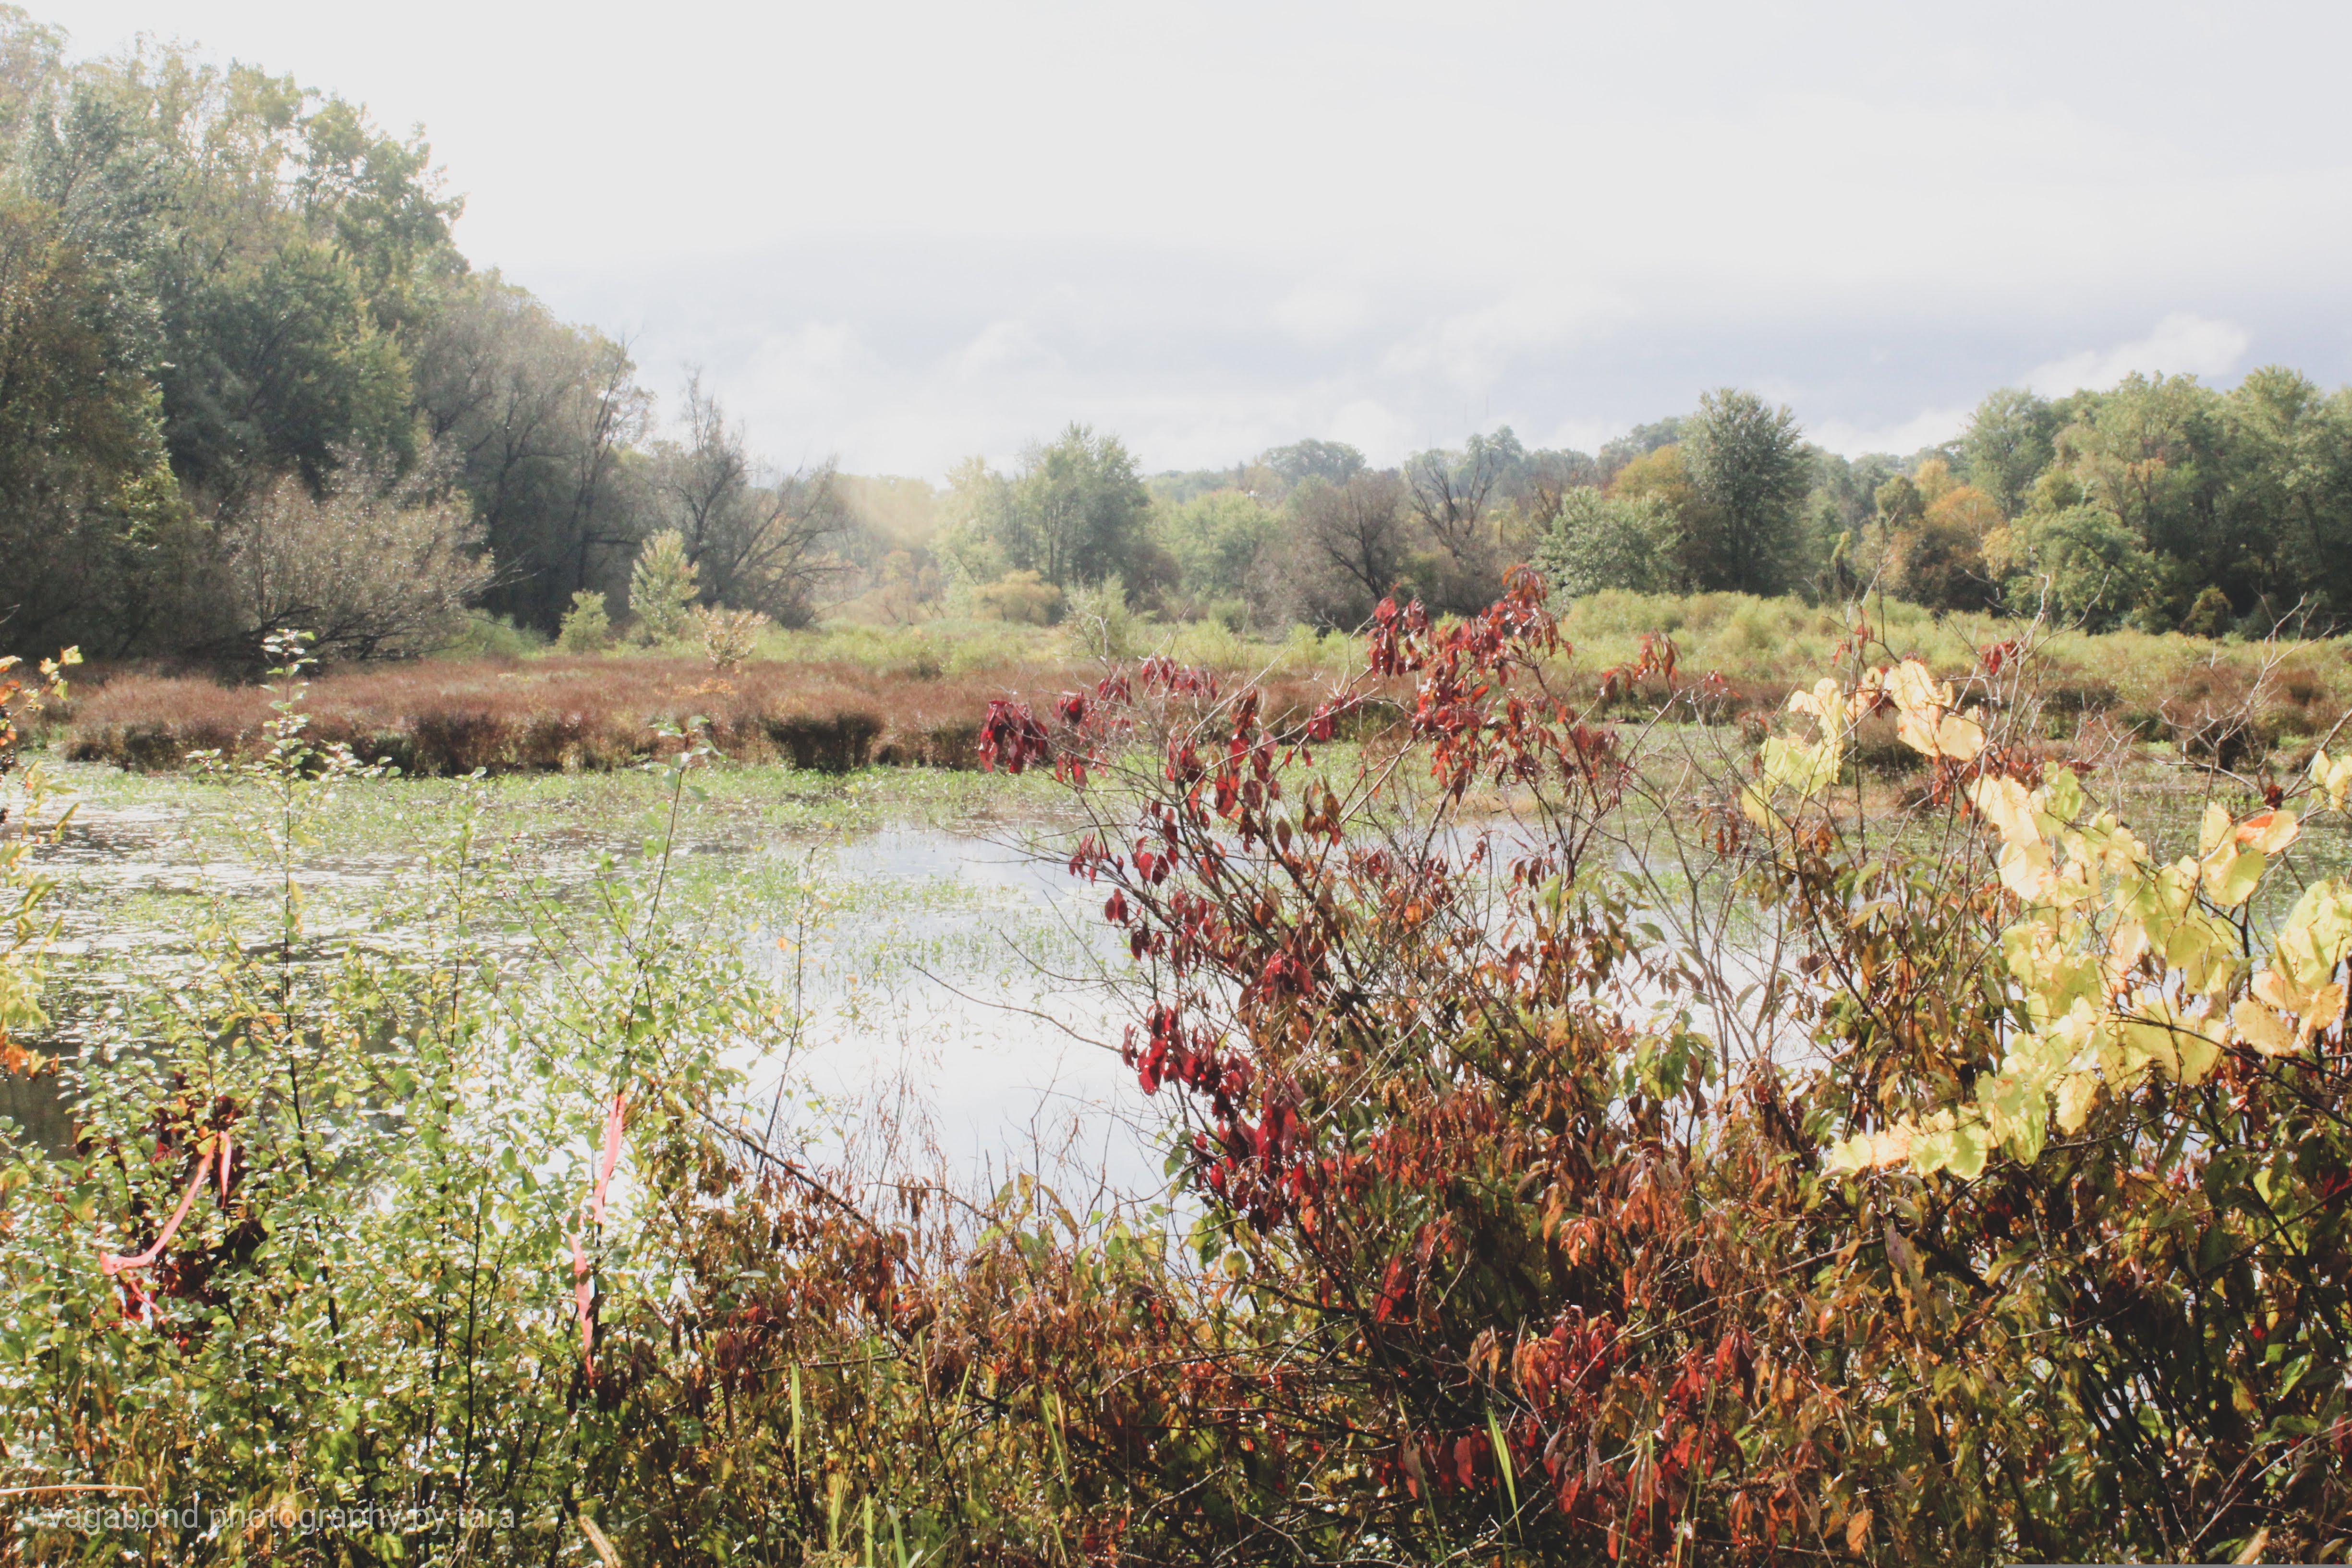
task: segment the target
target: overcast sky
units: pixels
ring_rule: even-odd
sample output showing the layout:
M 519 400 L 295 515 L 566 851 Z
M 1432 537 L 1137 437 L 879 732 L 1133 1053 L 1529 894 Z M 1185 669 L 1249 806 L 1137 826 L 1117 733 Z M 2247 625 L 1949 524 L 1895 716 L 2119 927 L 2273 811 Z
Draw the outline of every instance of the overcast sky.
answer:
M 91 55 L 152 33 L 341 92 L 399 129 L 421 122 L 467 206 L 460 243 L 574 319 L 629 338 L 647 383 L 667 393 L 695 363 L 772 457 L 934 477 L 974 451 L 1002 458 L 1074 418 L 1120 433 L 1148 468 L 1217 465 L 1302 436 L 1349 439 L 1381 461 L 1507 422 L 1528 442 L 1585 447 L 1731 383 L 1782 398 L 1832 447 L 1907 451 L 1951 434 L 1982 392 L 2010 383 L 2059 392 L 2142 368 L 2227 383 L 2258 363 L 2291 363 L 2332 386 L 2352 379 L 2352 153 L 2341 116 L 2352 7 L 2339 4 L 1677 4 L 1020 5 L 427 0 L 26 0 Z

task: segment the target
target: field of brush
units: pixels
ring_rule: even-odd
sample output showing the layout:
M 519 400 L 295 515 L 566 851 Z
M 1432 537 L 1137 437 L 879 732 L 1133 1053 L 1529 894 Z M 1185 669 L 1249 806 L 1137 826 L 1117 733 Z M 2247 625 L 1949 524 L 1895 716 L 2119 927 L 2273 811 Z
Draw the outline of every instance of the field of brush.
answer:
M 418 776 L 612 770 L 675 747 L 677 734 L 698 719 L 723 755 L 840 774 L 869 765 L 971 768 L 982 714 L 995 697 L 1043 698 L 1091 685 L 1112 662 L 1154 654 L 1260 686 L 1271 712 L 1305 711 L 1355 670 L 1356 645 L 1345 637 L 1297 627 L 1278 639 L 1242 636 L 1217 623 L 1138 624 L 1112 647 L 1065 629 L 948 620 L 898 629 L 852 626 L 769 635 L 752 660 L 723 671 L 685 648 L 445 658 L 318 674 L 305 697 L 310 738 Z M 2172 747 L 2241 768 L 2291 765 L 2352 706 L 2352 639 L 2252 643 L 2119 631 L 2092 637 L 1980 616 L 1940 616 L 1892 602 L 1864 612 L 1877 643 L 1955 675 L 1975 666 L 1981 649 L 2015 639 L 2032 643 L 2045 734 Z M 1546 678 L 1572 700 L 1599 698 L 1604 671 L 1633 661 L 1645 637 L 1673 639 L 1684 717 L 1714 724 L 1769 714 L 1790 691 L 1839 668 L 1853 633 L 1850 611 L 1733 595 L 1661 597 L 1607 593 L 1566 605 L 1559 620 L 1566 645 Z M 94 668 L 51 722 L 65 756 L 142 771 L 174 770 L 193 754 L 249 755 L 267 743 L 274 690 L 205 675 Z M 1618 700 L 1611 717 L 1649 711 L 1658 692 Z

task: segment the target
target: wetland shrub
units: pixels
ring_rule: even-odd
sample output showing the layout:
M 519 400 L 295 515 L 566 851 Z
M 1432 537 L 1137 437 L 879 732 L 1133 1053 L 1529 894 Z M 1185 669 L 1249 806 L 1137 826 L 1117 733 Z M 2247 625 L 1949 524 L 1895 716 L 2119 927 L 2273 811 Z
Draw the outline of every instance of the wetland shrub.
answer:
M 1384 604 L 1358 676 L 1310 706 L 1162 658 L 987 704 L 980 739 L 992 763 L 1054 769 L 1084 821 L 1066 852 L 1128 953 L 1125 1058 L 1168 1122 L 1175 1200 L 1072 1199 L 1031 1173 L 977 1196 L 906 1169 L 813 1160 L 810 1130 L 740 1119 L 729 1063 L 795 1030 L 736 952 L 665 912 L 662 845 L 604 878 L 594 907 L 534 912 L 534 965 L 491 943 L 483 911 L 515 902 L 467 822 L 407 893 L 441 912 L 426 952 L 312 953 L 293 887 L 250 913 L 224 907 L 197 975 L 104 1032 L 68 1070 L 79 1132 L 70 1151 L 6 1144 L 0 1214 L 0 1442 L 25 1486 L 117 1489 L 163 1506 L 476 1510 L 473 1534 L 388 1526 L 307 1545 L 282 1533 L 67 1530 L 33 1492 L 0 1493 L 0 1524 L 19 1557 L 476 1562 L 1507 1564 L 2340 1559 L 2352 1521 L 2352 1069 L 2344 1023 L 2352 889 L 2298 863 L 2301 821 L 2346 808 L 2352 761 L 2326 752 L 2268 804 L 2217 781 L 2193 852 L 2161 860 L 2014 721 L 2039 709 L 2033 665 L 2002 642 L 1932 668 L 1863 623 L 1787 710 L 1739 728 L 1608 722 L 1544 674 L 1570 657 L 1536 584 L 1524 577 L 1486 615 L 1448 625 Z M 247 778 L 281 853 L 367 769 L 313 737 L 302 694 L 281 684 Z M 1852 782 L 1888 723 L 1919 761 L 1904 806 Z M 1374 695 L 1397 701 L 1398 744 L 1342 756 L 1321 748 Z M 1620 675 L 1670 713 L 1694 679 L 1654 637 Z M 669 762 L 676 810 L 715 747 L 687 735 Z

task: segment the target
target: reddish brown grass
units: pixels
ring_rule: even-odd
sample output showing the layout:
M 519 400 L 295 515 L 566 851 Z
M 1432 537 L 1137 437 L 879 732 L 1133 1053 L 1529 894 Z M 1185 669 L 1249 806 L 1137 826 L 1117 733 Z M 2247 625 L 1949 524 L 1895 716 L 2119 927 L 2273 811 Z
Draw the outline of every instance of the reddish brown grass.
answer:
M 441 661 L 344 671 L 312 679 L 305 703 L 312 742 L 347 744 L 364 761 L 388 763 L 413 775 L 615 768 L 676 745 L 656 731 L 701 718 L 714 744 L 728 756 L 837 773 L 869 764 L 973 768 L 979 721 L 992 698 L 1090 687 L 1092 672 L 1049 664 L 1011 665 L 979 674 L 928 679 L 913 672 L 881 672 L 853 663 L 759 663 L 722 677 L 693 659 L 644 657 Z M 66 736 L 67 755 L 146 771 L 177 768 L 195 750 L 248 757 L 267 745 L 272 692 L 197 678 L 124 671 L 78 696 Z M 1276 680 L 1262 686 L 1271 713 L 1304 718 L 1326 694 L 1311 680 Z
M 979 721 L 991 698 L 1090 686 L 1091 673 L 1054 665 L 1012 665 L 982 673 L 932 679 L 845 663 L 759 663 L 725 677 L 689 658 L 643 658 L 438 661 L 338 672 L 312 679 L 305 703 L 312 742 L 348 744 L 363 761 L 389 763 L 414 775 L 618 767 L 676 745 L 656 731 L 701 718 L 715 746 L 728 756 L 838 773 L 868 764 L 973 768 Z M 258 687 L 225 685 L 207 679 L 124 671 L 78 695 L 66 737 L 67 755 L 146 771 L 177 768 L 195 750 L 247 757 L 267 745 L 272 692 Z M 1304 680 L 1270 682 L 1265 689 L 1271 710 L 1304 716 L 1322 699 L 1321 688 Z
M 312 680 L 305 704 L 314 742 L 345 743 L 362 757 L 422 774 L 617 767 L 667 748 L 656 727 L 704 719 L 714 744 L 728 756 L 840 772 L 872 762 L 971 767 L 976 718 L 992 695 L 1048 683 L 1055 671 L 1014 668 L 980 677 L 929 679 L 881 675 L 855 665 L 756 665 L 722 678 L 692 659 L 641 658 L 440 661 L 331 674 Z M 248 756 L 267 743 L 271 692 L 199 679 L 124 674 L 80 698 L 67 733 L 68 755 L 145 770 L 176 767 L 199 749 Z

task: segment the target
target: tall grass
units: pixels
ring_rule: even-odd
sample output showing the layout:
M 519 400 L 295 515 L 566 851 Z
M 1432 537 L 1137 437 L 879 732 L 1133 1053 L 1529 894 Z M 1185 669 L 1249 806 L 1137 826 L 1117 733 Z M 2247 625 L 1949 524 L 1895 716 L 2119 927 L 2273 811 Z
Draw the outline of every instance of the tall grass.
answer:
M 714 747 L 729 758 L 839 773 L 871 764 L 974 767 L 979 716 L 1007 689 L 1084 689 L 1097 677 L 1090 667 L 1040 657 L 1051 645 L 1008 642 L 1003 662 L 960 668 L 922 658 L 923 645 L 873 638 L 861 649 L 868 658 L 763 661 L 721 675 L 697 659 L 661 655 L 429 661 L 323 675 L 310 687 L 308 735 L 317 743 L 347 745 L 361 759 L 418 775 L 611 769 L 676 749 L 689 721 L 701 721 Z M 145 771 L 176 768 L 199 752 L 247 758 L 266 746 L 272 714 L 267 691 L 193 676 L 119 674 L 78 704 L 65 736 L 67 756 Z M 1313 705 L 1319 663 L 1330 650 L 1310 635 L 1280 647 L 1205 646 L 1183 635 L 1169 640 L 1178 657 L 1248 674 L 1267 672 L 1269 700 L 1303 709 Z M 803 635 L 804 650 L 837 652 L 854 638 L 835 634 Z
M 2031 623 L 1982 615 L 1936 614 L 1891 599 L 1869 604 L 1864 613 L 1875 636 L 1941 670 L 1958 672 L 1975 664 L 1980 648 L 2012 638 L 2035 638 L 2053 703 L 2072 714 L 2105 712 L 2154 738 L 2179 729 L 2191 709 L 2218 696 L 2243 696 L 2259 683 L 2281 736 L 2312 732 L 2323 715 L 2340 714 L 2352 701 L 2352 637 L 2290 647 L 2124 630 L 2100 634 L 2038 629 Z M 1845 607 L 1734 594 L 1651 595 L 1608 590 L 1559 606 L 1559 628 L 1575 651 L 1566 663 L 1572 678 L 1633 661 L 1643 636 L 1662 633 L 1674 637 L 1684 671 L 1720 674 L 1752 709 L 1775 707 L 1812 672 L 1838 663 L 1838 645 L 1853 636 Z
M 979 716 L 994 695 L 1091 686 L 1101 668 L 1063 629 L 952 619 L 901 628 L 847 624 L 763 633 L 754 662 L 725 676 L 681 652 L 450 658 L 329 675 L 314 683 L 312 735 L 416 774 L 614 768 L 676 744 L 656 733 L 702 718 L 718 750 L 734 759 L 841 772 L 869 764 L 971 767 Z M 2048 710 L 2060 722 L 2104 714 L 2114 729 L 2243 756 L 2323 731 L 2352 703 L 2352 638 L 2293 647 L 2124 631 L 2095 636 L 2063 631 L 2042 637 Z M 1852 627 L 1846 609 L 1725 593 L 1677 596 L 1605 592 L 1564 605 L 1559 626 L 1570 646 L 1549 674 L 1560 689 L 1590 696 L 1605 669 L 1634 661 L 1643 636 L 1670 635 L 1686 677 L 1717 676 L 1693 715 L 1717 721 L 1777 710 L 1803 674 L 1833 666 Z M 195 677 L 118 672 L 78 703 L 67 734 L 68 755 L 145 770 L 176 767 L 193 752 L 251 752 L 269 715 L 260 691 Z M 1313 705 L 1315 689 L 1338 678 L 1349 660 L 1350 638 L 1297 626 L 1279 643 L 1247 637 L 1215 621 L 1136 626 L 1138 647 L 1233 679 L 1260 681 L 1272 703 Z M 1987 645 L 2037 634 L 2029 624 L 1980 616 L 1937 616 L 1892 601 L 1866 609 L 1874 635 L 1948 672 L 1966 670 Z

